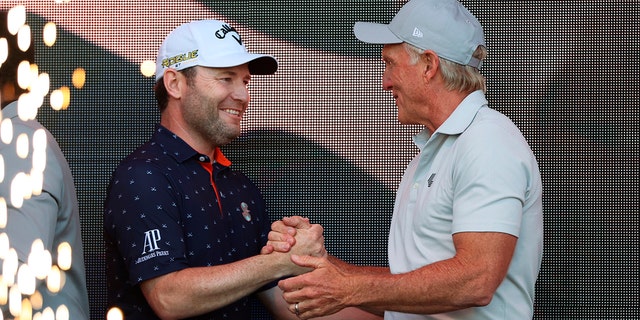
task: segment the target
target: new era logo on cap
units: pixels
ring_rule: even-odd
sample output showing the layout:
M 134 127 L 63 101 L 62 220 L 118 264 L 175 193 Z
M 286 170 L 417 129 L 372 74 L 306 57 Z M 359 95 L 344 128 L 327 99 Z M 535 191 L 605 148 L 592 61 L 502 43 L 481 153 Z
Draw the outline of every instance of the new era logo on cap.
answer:
M 416 37 L 421 38 L 423 37 L 423 33 L 416 27 L 417 28 L 414 28 L 412 36 Z

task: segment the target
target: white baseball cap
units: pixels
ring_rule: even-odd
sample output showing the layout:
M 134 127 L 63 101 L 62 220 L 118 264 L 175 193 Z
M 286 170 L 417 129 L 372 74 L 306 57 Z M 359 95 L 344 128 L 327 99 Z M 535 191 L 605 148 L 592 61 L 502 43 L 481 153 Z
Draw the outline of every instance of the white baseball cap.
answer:
M 480 69 L 482 62 L 472 56 L 478 46 L 485 46 L 484 34 L 483 29 L 478 20 L 457 0 L 411 0 L 402 7 L 389 24 L 383 24 L 367 22 L 357 22 L 353 29 L 355 35 L 360 41 L 376 44 L 392 44 L 406 42 L 424 50 L 432 50 L 440 57 L 463 65 L 467 65 Z
M 163 77 L 164 71 L 169 68 L 180 70 L 198 65 L 199 66 L 220 68 L 233 67 L 248 63 L 250 74 L 263 75 L 275 73 L 278 67 L 278 62 L 272 55 L 249 53 L 244 45 L 238 32 L 226 22 L 217 20 L 199 20 L 183 24 L 174 29 L 165 39 L 159 49 L 156 64 L 156 81 Z

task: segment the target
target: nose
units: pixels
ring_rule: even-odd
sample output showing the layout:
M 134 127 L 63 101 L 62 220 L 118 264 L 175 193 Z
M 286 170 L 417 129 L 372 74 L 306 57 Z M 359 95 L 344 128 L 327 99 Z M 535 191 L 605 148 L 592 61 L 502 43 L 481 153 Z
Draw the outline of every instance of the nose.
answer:
M 232 96 L 234 100 L 240 101 L 244 103 L 248 103 L 250 99 L 249 88 L 245 85 L 241 85 L 243 86 L 238 86 L 238 88 L 234 91 Z
M 386 69 L 385 70 L 383 73 L 382 82 L 383 90 L 388 91 L 392 90 L 392 83 Z

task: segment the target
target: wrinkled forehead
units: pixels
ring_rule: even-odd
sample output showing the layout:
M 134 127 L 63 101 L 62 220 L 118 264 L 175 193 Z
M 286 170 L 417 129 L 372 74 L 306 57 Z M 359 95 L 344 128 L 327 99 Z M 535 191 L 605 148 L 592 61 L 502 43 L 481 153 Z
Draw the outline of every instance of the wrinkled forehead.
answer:
M 396 44 L 387 44 L 383 45 L 381 55 L 383 60 L 396 60 L 402 57 L 401 55 L 407 53 L 403 43 L 400 43 Z

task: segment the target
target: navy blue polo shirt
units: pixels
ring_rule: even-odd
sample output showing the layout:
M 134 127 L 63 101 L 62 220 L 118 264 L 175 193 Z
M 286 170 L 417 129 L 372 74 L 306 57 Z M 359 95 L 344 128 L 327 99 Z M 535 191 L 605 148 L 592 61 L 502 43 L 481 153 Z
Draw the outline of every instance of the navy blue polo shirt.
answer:
M 126 319 L 153 319 L 157 318 L 147 303 L 138 285 L 142 281 L 190 267 L 212 266 L 229 263 L 259 254 L 261 247 L 266 243 L 270 222 L 264 201 L 257 187 L 242 173 L 230 169 L 230 163 L 217 148 L 213 165 L 207 156 L 198 153 L 180 138 L 159 124 L 150 140 L 141 146 L 121 162 L 113 174 L 105 203 L 104 222 L 107 262 L 107 275 L 110 307 L 119 307 L 125 314 Z M 195 319 L 250 319 L 250 306 L 246 297 L 230 305 Z

